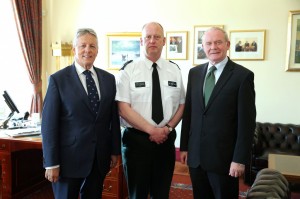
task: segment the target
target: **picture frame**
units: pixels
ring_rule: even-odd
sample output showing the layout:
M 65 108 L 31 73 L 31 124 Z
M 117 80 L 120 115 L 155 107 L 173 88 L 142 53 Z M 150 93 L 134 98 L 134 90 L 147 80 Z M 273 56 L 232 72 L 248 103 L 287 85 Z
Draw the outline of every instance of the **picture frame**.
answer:
M 107 35 L 108 47 L 108 69 L 111 70 L 119 70 L 123 65 L 127 61 L 139 58 L 141 55 L 141 48 L 140 43 L 141 33 L 135 32 L 121 32 L 119 33 L 108 33 Z
M 169 60 L 185 60 L 187 59 L 187 55 L 188 43 L 187 45 L 188 37 L 188 31 L 169 31 L 167 32 L 166 33 L 166 59 Z
M 198 65 L 203 63 L 208 62 L 208 60 L 203 49 L 202 44 L 202 37 L 205 31 L 212 27 L 218 27 L 224 29 L 224 25 L 195 25 L 194 28 L 194 38 L 193 55 L 193 66 Z
M 286 71 L 300 71 L 300 10 L 294 10 L 296 11 L 291 11 L 289 12 L 287 37 L 287 41 L 286 60 Z
M 261 29 L 263 30 L 231 30 L 229 36 L 230 41 L 231 43 L 230 47 L 229 52 L 230 59 L 235 60 L 264 60 L 265 58 L 265 44 L 266 38 L 265 40 L 266 30 Z

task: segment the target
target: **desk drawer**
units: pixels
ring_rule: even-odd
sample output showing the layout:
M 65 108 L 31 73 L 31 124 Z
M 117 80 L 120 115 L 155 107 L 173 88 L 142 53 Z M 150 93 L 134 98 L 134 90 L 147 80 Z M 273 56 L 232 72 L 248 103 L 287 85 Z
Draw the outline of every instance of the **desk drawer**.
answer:
M 6 154 L 0 153 L 0 164 L 2 165 L 6 165 L 10 164 L 10 156 Z
M 107 195 L 103 194 L 102 197 L 102 199 L 118 199 L 118 197 L 117 196 Z
M 107 173 L 106 178 L 116 178 L 117 180 L 118 176 L 118 168 L 112 168 L 114 169 L 109 169 L 111 170 Z
M 112 194 L 113 195 L 117 195 L 118 193 L 118 182 L 114 180 L 111 180 L 107 179 L 104 181 L 103 188 L 103 194 L 106 193 Z
M 10 144 L 9 140 L 0 140 L 0 151 L 8 151 L 9 153 L 10 149 Z

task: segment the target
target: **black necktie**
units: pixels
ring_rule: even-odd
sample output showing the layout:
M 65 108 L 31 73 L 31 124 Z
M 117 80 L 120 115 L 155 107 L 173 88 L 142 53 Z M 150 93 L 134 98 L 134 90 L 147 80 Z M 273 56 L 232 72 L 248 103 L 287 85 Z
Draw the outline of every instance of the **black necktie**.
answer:
M 95 113 L 97 115 L 99 107 L 100 99 L 99 101 L 99 96 L 95 83 L 94 79 L 92 78 L 91 71 L 87 70 L 83 72 L 86 76 L 86 83 L 88 94 L 89 99 L 91 107 Z
M 157 64 L 155 63 L 153 63 L 152 68 L 153 66 L 152 79 L 152 120 L 158 124 L 163 120 L 163 111 L 161 95 L 161 91 L 160 86 L 159 77 L 157 69 Z
M 213 65 L 209 70 L 209 71 L 206 77 L 205 83 L 204 94 L 205 106 L 206 106 L 209 100 L 211 94 L 215 85 L 215 77 L 214 72 L 216 69 L 215 65 L 214 67 Z

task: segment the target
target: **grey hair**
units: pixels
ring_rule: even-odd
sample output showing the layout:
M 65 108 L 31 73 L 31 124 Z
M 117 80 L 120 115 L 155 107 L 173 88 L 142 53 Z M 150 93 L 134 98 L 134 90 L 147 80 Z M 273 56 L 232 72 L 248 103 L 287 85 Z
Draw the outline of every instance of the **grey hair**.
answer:
M 205 35 L 206 33 L 211 31 L 216 30 L 220 31 L 224 34 L 224 38 L 226 42 L 230 40 L 229 39 L 227 32 L 223 29 L 219 27 L 212 27 L 208 29 L 207 29 L 203 35 L 202 38 L 203 41 L 205 37 Z
M 75 47 L 77 43 L 77 41 L 79 37 L 84 35 L 86 34 L 90 34 L 94 36 L 95 36 L 97 44 L 97 48 L 98 46 L 98 38 L 96 33 L 93 29 L 89 28 L 81 28 L 77 30 L 75 36 L 73 40 L 73 47 Z

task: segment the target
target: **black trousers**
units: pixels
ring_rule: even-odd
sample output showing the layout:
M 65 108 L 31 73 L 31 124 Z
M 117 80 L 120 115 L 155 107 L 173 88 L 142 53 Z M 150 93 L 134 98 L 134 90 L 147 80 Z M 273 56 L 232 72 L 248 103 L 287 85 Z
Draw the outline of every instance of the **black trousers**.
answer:
M 131 199 L 147 199 L 149 194 L 152 199 L 168 199 L 175 163 L 175 149 L 174 142 L 176 138 L 176 132 L 172 131 L 169 135 L 169 138 L 162 144 L 157 144 L 149 140 L 149 135 L 133 128 L 126 128 L 123 133 L 122 141 L 123 141 L 122 151 L 124 172 L 127 181 L 129 197 Z
M 203 198 L 208 199 L 238 199 L 239 191 L 239 178 L 235 178 L 230 176 L 227 174 L 221 175 L 223 174 L 218 174 L 213 172 L 209 172 L 204 170 L 200 166 L 196 168 L 193 168 L 189 167 L 189 170 L 193 188 L 193 194 L 195 199 Z

